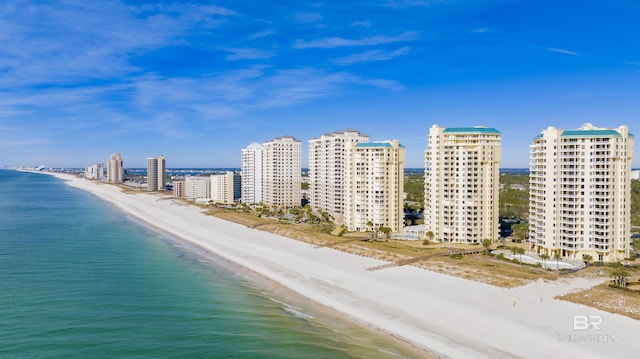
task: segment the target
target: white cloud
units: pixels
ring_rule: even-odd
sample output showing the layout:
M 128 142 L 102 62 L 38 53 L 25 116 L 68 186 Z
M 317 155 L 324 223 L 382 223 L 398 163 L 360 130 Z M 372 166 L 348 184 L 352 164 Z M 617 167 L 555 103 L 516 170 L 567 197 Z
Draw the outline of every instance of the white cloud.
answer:
M 482 27 L 484 28 L 479 28 L 471 30 L 472 33 L 481 34 L 485 33 L 490 32 L 490 29 L 486 27 Z
M 302 13 L 297 13 L 294 15 L 294 19 L 299 22 L 302 23 L 315 23 L 321 21 L 323 16 L 318 13 L 300 12 Z
M 391 43 L 417 40 L 419 37 L 419 32 L 408 31 L 396 37 L 383 36 L 375 36 L 358 39 L 348 39 L 337 37 L 333 37 L 310 41 L 297 40 L 294 45 L 295 48 L 303 49 L 308 48 L 330 48 L 352 46 L 367 46 Z
M 274 52 L 250 48 L 236 48 L 232 49 L 225 49 L 225 51 L 232 53 L 225 59 L 232 61 L 245 59 L 250 60 L 267 59 L 275 56 Z
M 264 31 L 258 32 L 253 34 L 248 37 L 248 40 L 254 40 L 256 39 L 266 37 L 274 34 L 276 33 L 272 30 L 266 30 Z
M 405 89 L 405 88 L 400 82 L 391 80 L 381 79 L 371 79 L 363 81 L 367 85 L 368 85 L 393 91 L 400 91 Z
M 371 26 L 372 25 L 370 20 L 365 20 L 367 21 L 355 21 L 351 23 L 350 22 L 350 26 L 357 26 L 366 28 L 370 28 Z
M 425 7 L 443 4 L 449 2 L 446 0 L 399 0 L 395 1 L 388 1 L 381 6 L 387 7 L 398 8 L 421 7 Z
M 355 63 L 369 62 L 390 60 L 396 57 L 405 55 L 410 52 L 410 47 L 405 47 L 392 51 L 374 50 L 352 55 L 334 60 L 333 62 L 340 65 L 347 65 Z
M 182 5 L 178 4 L 134 7 L 115 2 L 98 3 L 71 0 L 60 4 L 34 3 L 29 6 L 12 6 L 10 2 L 4 2 L 0 7 L 0 21 L 3 25 L 0 37 L 0 67 L 3 71 L 5 85 L 16 86 L 43 83 L 59 83 L 98 79 L 118 78 L 139 70 L 131 62 L 131 58 L 139 54 L 173 45 L 186 44 L 185 34 L 218 26 L 224 19 L 235 14 L 233 11 L 213 6 Z
M 564 49 L 547 47 L 543 49 L 545 49 L 549 51 L 558 53 L 570 55 L 575 56 L 581 56 L 581 54 L 576 52 L 571 51 Z

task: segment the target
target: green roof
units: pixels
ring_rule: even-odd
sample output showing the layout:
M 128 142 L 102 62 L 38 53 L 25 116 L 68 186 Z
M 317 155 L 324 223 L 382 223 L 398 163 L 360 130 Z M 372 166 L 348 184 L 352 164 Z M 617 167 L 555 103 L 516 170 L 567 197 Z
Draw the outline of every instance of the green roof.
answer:
M 614 130 L 570 130 L 568 131 L 564 131 L 561 135 L 561 137 L 621 137 L 620 133 Z
M 445 128 L 443 132 L 444 133 L 477 133 L 498 134 L 502 134 L 497 130 L 493 128 L 483 127 L 462 127 L 460 128 Z
M 533 139 L 534 141 L 538 139 L 543 138 L 543 134 L 540 134 Z

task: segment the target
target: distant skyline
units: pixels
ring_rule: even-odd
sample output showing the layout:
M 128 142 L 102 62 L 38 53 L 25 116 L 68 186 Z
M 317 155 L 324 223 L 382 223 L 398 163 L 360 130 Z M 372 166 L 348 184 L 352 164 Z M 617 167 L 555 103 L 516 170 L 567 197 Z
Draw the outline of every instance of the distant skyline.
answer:
M 446 127 L 490 126 L 502 132 L 502 168 L 527 168 L 531 140 L 549 126 L 571 131 L 588 122 L 600 127 L 629 126 L 631 134 L 640 135 L 640 2 L 629 0 L 596 1 L 456 0 L 411 0 L 287 2 L 223 1 L 174 2 L 100 1 L 3 1 L 0 5 L 0 166 L 82 167 L 106 162 L 112 154 L 121 153 L 125 168 L 146 167 L 146 157 L 166 156 L 168 167 L 240 167 L 241 149 L 253 142 L 261 143 L 288 134 L 303 142 L 303 167 L 307 166 L 307 141 L 324 133 L 352 128 L 369 135 L 371 141 L 397 139 L 406 147 L 407 167 L 423 167 L 428 131 L 433 124 Z M 633 167 L 640 168 L 640 144 L 636 140 Z

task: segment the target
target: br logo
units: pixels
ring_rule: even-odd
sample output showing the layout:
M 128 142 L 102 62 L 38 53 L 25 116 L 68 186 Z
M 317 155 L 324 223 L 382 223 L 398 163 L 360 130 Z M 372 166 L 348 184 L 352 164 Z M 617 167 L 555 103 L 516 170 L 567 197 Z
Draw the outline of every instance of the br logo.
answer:
M 598 315 L 573 315 L 573 330 L 586 330 L 590 328 L 590 327 L 596 330 L 600 330 L 600 326 L 602 322 L 602 317 Z

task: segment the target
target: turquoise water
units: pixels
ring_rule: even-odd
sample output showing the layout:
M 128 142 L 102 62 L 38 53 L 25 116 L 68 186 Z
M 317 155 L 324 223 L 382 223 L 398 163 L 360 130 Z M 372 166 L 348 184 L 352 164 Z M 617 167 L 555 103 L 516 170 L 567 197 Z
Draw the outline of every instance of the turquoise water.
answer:
M 351 323 L 244 270 L 203 255 L 197 250 L 140 224 L 106 203 L 51 176 L 0 170 L 0 358 L 355 358 L 383 358 L 414 357 L 423 355 L 388 338 Z

